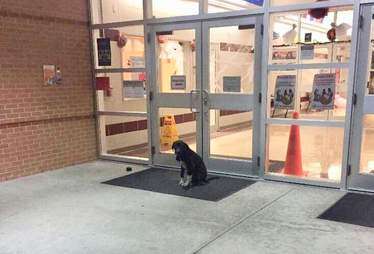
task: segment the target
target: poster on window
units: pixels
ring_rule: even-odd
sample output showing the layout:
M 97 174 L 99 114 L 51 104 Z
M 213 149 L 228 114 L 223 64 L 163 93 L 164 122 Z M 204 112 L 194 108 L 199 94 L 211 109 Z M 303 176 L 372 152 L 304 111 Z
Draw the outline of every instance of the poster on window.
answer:
M 296 75 L 278 75 L 276 79 L 275 91 L 274 106 L 275 108 L 282 109 L 294 109 L 295 91 L 296 79 Z
M 124 80 L 123 83 L 123 96 L 125 99 L 130 98 L 144 98 L 145 96 L 145 92 L 144 83 L 145 82 L 136 80 L 137 81 Z
M 98 59 L 98 65 L 101 66 L 111 66 L 111 50 L 110 39 L 108 38 L 98 38 L 97 41 Z
M 311 108 L 313 109 L 320 110 L 324 110 L 328 109 L 329 110 L 334 109 L 334 100 L 336 80 L 336 74 L 334 73 L 327 73 L 323 74 L 318 74 L 314 75 L 312 95 L 312 101 Z

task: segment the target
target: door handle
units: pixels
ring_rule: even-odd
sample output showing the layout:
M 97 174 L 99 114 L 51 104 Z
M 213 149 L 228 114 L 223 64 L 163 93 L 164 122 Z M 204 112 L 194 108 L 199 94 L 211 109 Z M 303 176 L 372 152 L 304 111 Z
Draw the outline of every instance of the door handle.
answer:
M 190 108 L 191 112 L 195 113 L 199 113 L 198 112 L 196 109 L 194 112 L 193 105 L 193 94 L 199 94 L 199 91 L 201 90 L 193 89 L 190 91 Z
M 203 96 L 204 112 L 207 113 L 209 112 L 210 108 L 210 101 L 209 92 L 205 89 L 202 90 Z

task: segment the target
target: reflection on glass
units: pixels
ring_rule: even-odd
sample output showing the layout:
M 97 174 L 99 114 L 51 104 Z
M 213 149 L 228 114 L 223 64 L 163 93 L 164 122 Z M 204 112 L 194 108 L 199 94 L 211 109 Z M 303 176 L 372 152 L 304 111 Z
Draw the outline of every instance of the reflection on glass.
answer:
M 374 174 L 374 115 L 366 115 L 363 120 L 363 128 L 362 141 L 361 150 L 360 169 L 360 173 L 369 173 Z
M 282 126 L 272 125 L 267 127 L 268 143 L 267 173 L 279 175 L 285 175 L 284 171 L 287 155 L 287 151 L 289 151 L 289 166 L 298 163 L 297 149 L 301 152 L 302 174 L 296 174 L 292 176 L 313 180 L 322 180 L 340 182 L 341 167 L 343 147 L 344 132 L 344 128 L 321 127 L 298 126 L 299 130 L 300 151 L 298 147 L 296 138 L 289 139 L 291 129 L 290 126 Z M 290 152 L 288 145 L 293 145 Z
M 157 76 L 160 92 L 165 93 L 187 93 L 196 88 L 196 64 L 195 41 L 195 30 L 178 30 L 157 34 L 157 49 L 156 56 L 158 60 L 157 63 Z
M 196 15 L 199 13 L 199 1 L 183 0 L 153 0 L 152 2 L 153 16 L 157 18 L 161 18 L 177 16 Z
M 225 157 L 243 159 L 252 159 L 252 112 L 248 112 L 228 110 L 217 110 L 210 110 L 210 156 L 215 157 Z
M 344 121 L 345 117 L 347 97 L 347 91 L 348 69 L 302 69 L 304 70 L 278 71 L 269 72 L 269 80 L 268 99 L 270 103 L 268 108 L 269 112 L 269 117 L 276 118 L 291 118 L 294 111 L 299 111 L 301 119 L 330 120 L 339 120 Z
M 177 140 L 182 140 L 189 145 L 192 150 L 196 152 L 196 113 L 191 113 L 190 109 L 178 108 L 159 108 L 160 126 L 160 151 L 163 153 L 172 153 L 172 143 Z
M 211 93 L 233 92 L 236 93 L 253 93 L 254 57 L 254 45 L 255 31 L 254 27 L 248 27 L 240 28 L 237 26 L 224 27 L 210 28 L 210 89 Z
M 131 0 L 111 1 L 95 0 L 91 0 L 92 19 L 94 24 L 101 23 L 106 23 L 126 21 L 133 20 L 139 20 L 143 19 L 143 0 Z M 102 13 L 99 11 L 102 10 Z
M 148 139 L 147 122 L 147 118 L 141 117 L 115 116 L 110 116 L 100 116 L 99 120 L 101 144 L 101 149 L 103 154 L 109 154 L 127 156 L 144 158 L 148 158 Z
M 263 0 L 254 0 L 250 1 L 244 0 L 208 0 L 208 12 L 210 13 L 225 12 L 242 10 L 249 9 L 254 9 L 262 7 L 263 3 Z

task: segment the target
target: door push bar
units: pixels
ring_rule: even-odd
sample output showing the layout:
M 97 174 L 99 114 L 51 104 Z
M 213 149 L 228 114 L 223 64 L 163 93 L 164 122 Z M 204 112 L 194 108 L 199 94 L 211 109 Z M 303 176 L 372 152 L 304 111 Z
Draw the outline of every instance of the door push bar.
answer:
M 191 112 L 199 113 L 199 111 L 195 110 L 194 109 L 193 104 L 194 106 L 193 99 L 193 94 L 195 94 L 199 95 L 201 91 L 202 90 L 196 89 L 192 89 L 190 92 L 190 108 Z M 210 100 L 209 97 L 209 93 L 205 88 L 203 91 L 202 89 L 203 100 L 204 108 L 208 108 L 207 109 L 206 111 L 203 112 L 207 113 L 209 110 L 209 104 Z
M 200 90 L 196 89 L 192 89 L 190 92 L 190 108 L 191 112 L 196 113 L 197 113 L 199 112 L 195 109 L 194 111 L 193 107 L 193 103 L 194 105 L 193 100 L 193 94 L 199 94 Z

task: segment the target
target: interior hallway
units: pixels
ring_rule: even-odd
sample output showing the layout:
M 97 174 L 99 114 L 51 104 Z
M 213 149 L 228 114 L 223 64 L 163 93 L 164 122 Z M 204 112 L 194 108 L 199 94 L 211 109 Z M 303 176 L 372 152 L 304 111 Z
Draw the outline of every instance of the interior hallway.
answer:
M 0 249 L 2 254 L 25 253 L 49 254 L 142 253 L 162 254 L 201 253 L 288 253 L 307 253 L 370 254 L 374 252 L 374 229 L 329 221 L 315 218 L 345 194 L 343 191 L 272 182 L 260 181 L 218 202 L 212 202 L 102 184 L 101 182 L 127 174 L 125 164 L 101 161 L 98 161 L 0 183 Z M 135 171 L 141 170 L 142 166 L 135 166 Z

